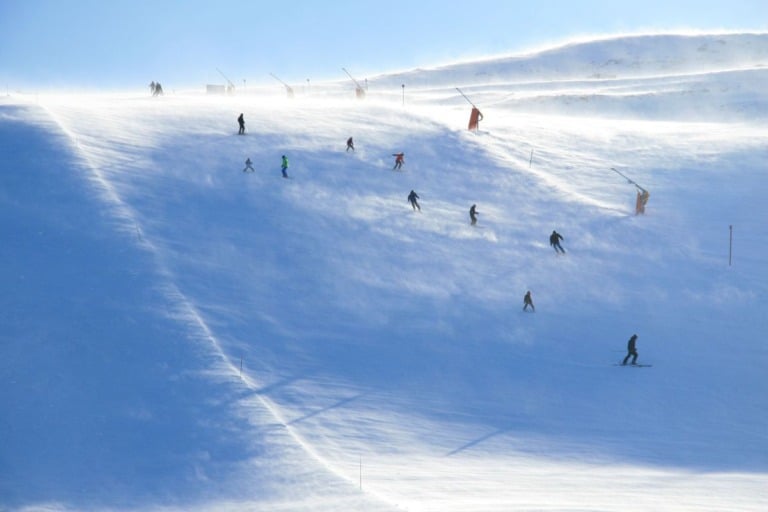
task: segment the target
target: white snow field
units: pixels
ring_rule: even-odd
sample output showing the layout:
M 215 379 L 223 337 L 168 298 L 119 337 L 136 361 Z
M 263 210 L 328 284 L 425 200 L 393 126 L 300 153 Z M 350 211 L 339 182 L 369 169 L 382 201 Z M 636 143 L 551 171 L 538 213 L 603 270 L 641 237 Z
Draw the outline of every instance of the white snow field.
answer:
M 13 94 L 0 99 L 2 302 L 0 306 L 0 510 L 31 511 L 744 511 L 768 511 L 768 202 L 768 33 L 629 36 L 590 40 L 536 53 L 370 77 L 366 99 L 357 100 L 350 80 L 315 85 L 290 99 L 273 84 L 220 98 L 166 87 L 166 94 Z M 638 334 L 639 367 L 619 367 L 632 333 Z M 470 107 L 456 86 L 485 114 L 478 133 L 466 130 Z M 619 172 L 651 192 L 645 215 L 634 215 L 636 187 Z M 547 241 L 553 229 L 563 234 L 566 254 L 557 256 Z M 405 200 L 411 189 L 419 193 L 422 210 L 415 213 Z M 531 289 L 536 312 L 522 312 L 525 291 Z M 280 155 L 288 156 L 290 180 L 280 178 Z M 394 152 L 405 152 L 403 171 L 392 171 Z M 248 133 L 238 137 L 236 117 L 243 112 Z M 469 226 L 468 209 L 476 203 L 479 225 Z M 347 137 L 354 136 L 356 152 L 344 151 Z M 255 173 L 242 172 L 247 157 L 254 161 Z

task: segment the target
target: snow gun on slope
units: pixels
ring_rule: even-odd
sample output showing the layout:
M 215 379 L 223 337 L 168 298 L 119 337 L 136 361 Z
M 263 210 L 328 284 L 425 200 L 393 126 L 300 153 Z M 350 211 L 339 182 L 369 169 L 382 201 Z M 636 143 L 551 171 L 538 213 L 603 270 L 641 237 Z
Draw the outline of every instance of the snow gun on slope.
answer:
M 650 193 L 645 189 L 622 173 L 616 169 L 612 167 L 611 170 L 615 172 L 627 180 L 628 183 L 633 184 L 637 188 L 636 205 L 636 215 L 643 214 L 645 213 L 645 207 L 650 197 Z
M 228 84 L 227 89 L 227 93 L 229 94 L 233 94 L 235 90 L 235 86 L 233 82 L 218 68 L 216 68 L 219 73 L 224 77 Z
M 468 97 L 456 86 L 456 90 L 468 101 L 472 108 L 468 125 L 468 130 L 473 131 L 477 131 L 479 128 L 479 122 L 483 119 L 483 115 L 480 111 Z
M 294 96 L 294 92 L 293 88 L 279 78 L 275 75 L 271 73 L 270 74 L 270 75 L 284 86 L 286 90 L 287 97 L 289 98 L 293 98 Z
M 359 99 L 364 99 L 366 93 L 365 88 L 363 88 L 357 80 L 344 68 L 342 68 L 342 69 L 347 75 L 352 80 L 356 87 L 356 97 Z

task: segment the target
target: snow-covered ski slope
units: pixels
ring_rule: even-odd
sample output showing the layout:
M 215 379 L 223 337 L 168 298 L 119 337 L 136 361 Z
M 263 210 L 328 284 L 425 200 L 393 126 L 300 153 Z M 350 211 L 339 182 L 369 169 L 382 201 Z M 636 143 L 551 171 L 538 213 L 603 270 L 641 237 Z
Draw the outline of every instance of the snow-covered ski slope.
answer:
M 217 98 L 167 89 L 165 98 L 146 94 L 14 95 L 0 99 L 2 278 L 0 373 L 0 509 L 28 511 L 96 510 L 205 511 L 758 511 L 768 509 L 768 404 L 767 291 L 768 34 L 608 37 L 536 53 L 370 78 L 367 99 L 356 100 L 350 82 L 319 84 L 289 100 L 274 86 Z M 470 107 L 454 87 L 460 87 L 485 114 L 478 134 L 465 131 Z M 616 367 L 632 334 L 637 332 L 640 369 Z M 645 216 L 634 216 L 635 189 L 613 167 L 651 192 Z M 554 228 L 563 235 L 567 254 L 557 257 L 547 241 Z M 422 212 L 414 212 L 405 200 L 412 188 L 421 196 Z M 522 313 L 525 290 L 532 290 L 536 313 Z M 291 181 L 279 177 L 282 154 L 289 157 Z M 393 153 L 403 151 L 404 171 L 392 171 Z M 245 114 L 247 135 L 237 136 L 236 116 Z M 476 203 L 479 225 L 469 226 L 468 209 Z M 253 161 L 256 173 L 242 173 L 246 157 Z M 356 152 L 344 152 L 347 137 L 354 136 Z

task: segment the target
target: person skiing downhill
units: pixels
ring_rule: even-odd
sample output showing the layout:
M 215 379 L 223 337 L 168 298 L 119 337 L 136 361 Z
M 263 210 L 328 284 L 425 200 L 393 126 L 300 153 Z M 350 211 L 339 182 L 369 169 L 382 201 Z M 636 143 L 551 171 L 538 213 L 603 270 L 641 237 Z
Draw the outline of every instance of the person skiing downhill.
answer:
M 391 155 L 396 157 L 395 158 L 395 164 L 393 168 L 393 170 L 398 169 L 396 170 L 400 170 L 404 162 L 404 153 L 400 152 L 402 153 L 398 153 Z
M 346 144 L 347 144 L 346 149 L 347 153 L 350 150 L 355 151 L 353 139 L 353 137 L 349 137 Z
M 417 210 L 420 211 L 420 206 L 417 200 L 420 197 L 414 192 L 416 191 L 412 190 L 411 191 L 408 196 L 407 199 L 412 206 L 413 210 Z
M 475 203 L 470 207 L 469 214 L 471 220 L 471 224 L 472 226 L 476 225 L 477 221 L 477 215 L 479 215 L 479 212 L 477 212 Z
M 289 166 L 287 157 L 283 154 L 282 157 L 281 170 L 283 178 L 287 178 L 289 177 L 287 174 L 287 169 Z
M 238 134 L 241 135 L 245 133 L 245 125 L 244 116 L 242 112 L 238 117 L 237 119 L 239 126 L 239 130 Z
M 250 158 L 246 158 L 248 159 L 245 162 L 245 167 L 243 170 L 243 172 L 255 172 L 255 170 L 252 165 L 252 160 L 251 162 Z
M 524 304 L 523 311 L 527 311 L 527 308 L 530 306 L 533 312 L 535 312 L 535 307 L 532 301 L 531 292 L 527 291 L 524 297 Z
M 550 244 L 558 254 L 558 252 L 565 254 L 565 251 L 560 244 L 560 241 L 565 239 L 559 234 L 554 229 L 550 237 Z
M 635 366 L 638 357 L 638 353 L 636 349 L 636 341 L 638 336 L 635 334 L 633 334 L 628 341 L 627 348 L 628 352 L 621 365 L 626 365 L 628 361 L 631 356 L 633 357 L 631 364 Z

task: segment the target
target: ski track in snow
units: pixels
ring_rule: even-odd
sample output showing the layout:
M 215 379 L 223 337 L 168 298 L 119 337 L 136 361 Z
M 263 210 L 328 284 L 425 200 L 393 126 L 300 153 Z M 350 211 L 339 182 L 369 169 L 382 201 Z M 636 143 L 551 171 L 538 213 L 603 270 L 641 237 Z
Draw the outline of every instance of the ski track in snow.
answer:
M 267 386 L 256 377 L 248 372 L 243 373 L 235 360 L 229 356 L 193 302 L 179 287 L 175 282 L 173 273 L 164 262 L 163 252 L 144 234 L 139 217 L 130 206 L 122 198 L 118 190 L 102 168 L 108 165 L 113 173 L 124 172 L 136 164 L 127 164 L 128 158 L 122 158 L 120 153 L 115 153 L 108 147 L 99 152 L 99 148 L 91 149 L 82 143 L 79 134 L 55 110 L 43 104 L 41 106 L 56 125 L 69 138 L 77 155 L 82 157 L 94 183 L 101 192 L 103 199 L 126 231 L 137 233 L 140 246 L 152 254 L 156 262 L 158 273 L 165 279 L 161 286 L 169 302 L 174 305 L 174 311 L 171 315 L 186 324 L 192 336 L 209 345 L 220 361 L 215 370 L 219 377 L 230 380 L 237 379 L 256 396 L 259 403 L 272 415 L 274 419 L 307 454 L 338 479 L 351 484 L 355 483 L 352 478 L 340 471 L 328 460 L 320 455 L 286 419 L 279 406 L 259 391 Z M 367 489 L 366 493 L 384 503 L 388 503 L 387 499 L 381 496 L 374 490 Z

